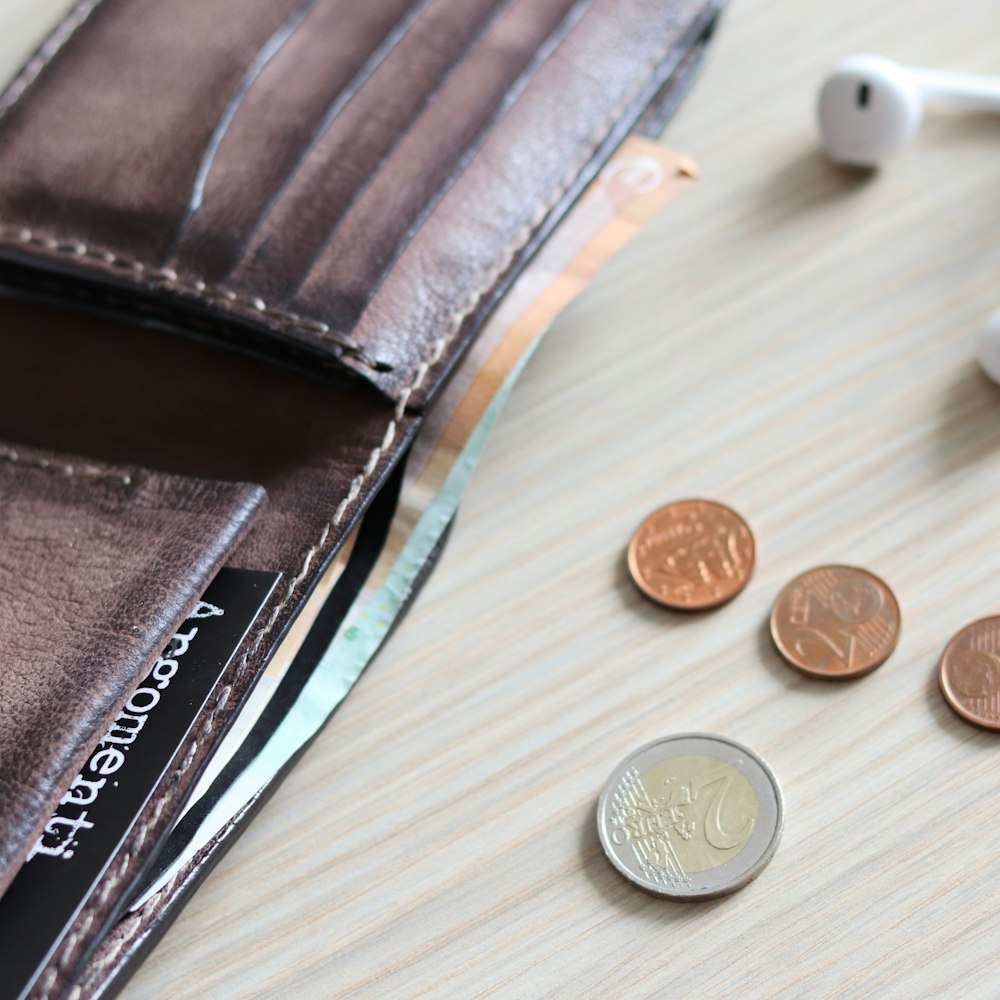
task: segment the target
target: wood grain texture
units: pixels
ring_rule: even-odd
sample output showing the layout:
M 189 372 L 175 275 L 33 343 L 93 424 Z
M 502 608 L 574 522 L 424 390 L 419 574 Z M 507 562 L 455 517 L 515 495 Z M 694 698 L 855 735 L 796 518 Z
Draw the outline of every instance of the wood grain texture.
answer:
M 994 997 L 1000 989 L 1000 824 L 995 820 L 1000 737 L 966 726 L 941 701 L 934 670 L 945 641 L 969 619 L 1000 611 L 1000 391 L 980 374 L 973 357 L 973 332 L 1000 300 L 1000 125 L 990 116 L 943 114 L 928 119 L 916 146 L 868 180 L 834 170 L 818 154 L 811 109 L 822 74 L 841 54 L 872 49 L 906 61 L 981 72 L 1000 71 L 995 5 L 986 1 L 734 0 L 701 79 L 666 137 L 699 161 L 702 180 L 631 246 L 560 320 L 534 358 L 490 440 L 441 563 L 410 616 L 304 760 L 203 887 L 124 993 L 124 998 L 539 997 L 855 998 Z M 686 729 L 721 732 L 753 746 L 774 767 L 786 794 L 785 840 L 761 878 L 733 897 L 704 904 L 668 904 L 628 886 L 602 857 L 594 825 L 595 798 L 614 764 L 641 742 Z M 901 644 L 888 664 L 853 684 L 813 682 L 780 663 L 765 633 L 770 604 L 783 584 L 799 571 L 825 560 L 866 565 L 894 586 L 905 616 Z M 697 618 L 672 616 L 643 600 L 626 577 L 623 551 L 633 527 L 657 504 L 700 494 L 726 501 L 747 516 L 757 534 L 760 563 L 748 590 L 729 606 Z

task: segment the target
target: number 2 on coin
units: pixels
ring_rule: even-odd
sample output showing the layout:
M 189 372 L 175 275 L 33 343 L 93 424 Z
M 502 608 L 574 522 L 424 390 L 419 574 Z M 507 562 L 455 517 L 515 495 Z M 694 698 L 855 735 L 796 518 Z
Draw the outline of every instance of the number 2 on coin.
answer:
M 732 777 L 727 775 L 721 779 L 717 779 L 706 785 L 703 791 L 711 790 L 711 805 L 704 818 L 703 829 L 706 841 L 717 850 L 729 851 L 742 846 L 748 839 L 754 828 L 755 820 L 751 817 L 743 817 L 743 823 L 737 831 L 731 832 L 724 829 L 722 819 L 723 802 L 732 783 Z
M 852 664 L 855 640 L 855 636 L 848 631 L 841 631 L 839 635 L 842 641 L 842 646 L 838 646 L 834 638 L 817 628 L 807 626 L 800 628 L 795 639 L 794 648 L 798 654 L 809 661 L 810 655 L 809 643 L 822 646 L 829 654 L 821 662 L 809 664 L 815 669 L 823 670 L 829 668 L 832 657 L 839 661 L 845 669 L 850 669 Z

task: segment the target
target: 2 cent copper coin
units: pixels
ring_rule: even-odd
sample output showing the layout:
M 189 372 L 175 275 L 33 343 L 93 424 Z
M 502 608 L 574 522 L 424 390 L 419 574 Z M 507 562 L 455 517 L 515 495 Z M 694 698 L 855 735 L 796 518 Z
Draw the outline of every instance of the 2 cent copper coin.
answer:
M 990 730 L 1000 730 L 1000 615 L 972 622 L 957 633 L 946 646 L 939 665 L 939 679 L 942 692 L 950 707 L 965 720 Z
M 633 535 L 628 548 L 628 564 L 632 578 L 641 591 L 652 600 L 673 610 L 698 611 L 717 607 L 735 597 L 748 583 L 755 561 L 755 545 L 753 535 L 744 519 L 728 507 L 709 500 L 686 500 L 672 503 L 657 510 L 646 518 Z
M 897 645 L 901 626 L 901 616 L 898 602 L 887 584 L 869 571 L 850 566 L 830 565 L 809 570 L 796 578 L 783 589 L 772 608 L 770 630 L 776 649 L 790 665 L 809 675 L 827 678 L 852 678 L 868 673 L 886 661 Z

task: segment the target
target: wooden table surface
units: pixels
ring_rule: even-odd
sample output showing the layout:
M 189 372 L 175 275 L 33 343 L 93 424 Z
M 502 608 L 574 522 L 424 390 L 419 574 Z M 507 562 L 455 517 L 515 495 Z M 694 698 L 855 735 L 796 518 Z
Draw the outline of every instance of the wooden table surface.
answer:
M 814 0 L 733 0 L 703 74 L 666 138 L 698 160 L 703 179 L 655 222 L 557 322 L 517 387 L 485 450 L 442 562 L 406 621 L 309 753 L 202 888 L 123 994 L 125 998 L 362 997 L 994 997 L 1000 994 L 999 737 L 962 723 L 940 699 L 934 670 L 944 642 L 966 621 L 1000 610 L 1000 392 L 976 368 L 973 333 L 1000 301 L 1000 124 L 987 115 L 935 114 L 913 148 L 868 180 L 836 171 L 817 152 L 812 103 L 824 71 L 843 54 L 870 49 L 913 63 L 984 72 L 1000 71 L 996 6 L 988 0 Z M 745 890 L 715 903 L 671 904 L 635 891 L 606 862 L 595 835 L 595 798 L 612 767 L 641 742 L 689 729 L 724 733 L 754 747 L 775 769 L 786 795 L 786 834 L 769 868 Z M 904 613 L 903 641 L 887 665 L 855 683 L 812 682 L 782 665 L 764 628 L 773 597 L 793 574 L 827 560 L 866 565 L 894 585 Z M 718 497 L 742 511 L 756 530 L 760 560 L 752 584 L 733 604 L 699 618 L 676 617 L 645 602 L 626 578 L 622 552 L 634 525 L 656 505 L 686 496 Z M 59 2 L 10 3 L 13 17 L 40 22 Z

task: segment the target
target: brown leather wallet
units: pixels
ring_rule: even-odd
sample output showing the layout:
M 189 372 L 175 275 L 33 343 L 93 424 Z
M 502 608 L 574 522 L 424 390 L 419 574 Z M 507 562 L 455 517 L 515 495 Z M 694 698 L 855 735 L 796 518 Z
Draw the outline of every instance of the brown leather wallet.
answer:
M 718 15 L 716 0 L 82 0 L 0 98 L 0 276 L 5 357 L 0 373 L 0 816 L 0 892 L 8 886 L 78 769 L 221 565 L 277 572 L 282 577 L 105 874 L 25 996 L 76 999 L 114 994 L 259 805 L 263 794 L 174 880 L 138 911 L 122 915 L 130 893 L 175 820 L 195 780 L 332 557 L 399 465 L 436 396 L 498 300 L 623 138 L 632 131 L 658 131 L 685 91 Z

